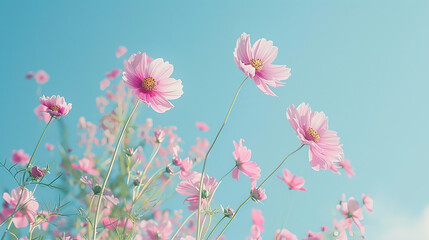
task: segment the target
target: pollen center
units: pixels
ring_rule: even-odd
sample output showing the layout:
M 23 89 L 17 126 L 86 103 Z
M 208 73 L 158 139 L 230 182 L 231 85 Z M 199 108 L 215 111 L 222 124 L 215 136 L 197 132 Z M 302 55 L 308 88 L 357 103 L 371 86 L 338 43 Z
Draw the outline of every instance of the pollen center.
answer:
M 320 140 L 320 136 L 314 129 L 310 127 L 308 130 L 308 132 L 312 137 L 315 142 L 318 142 Z
M 156 83 L 155 79 L 151 77 L 146 77 L 148 78 L 143 79 L 142 86 L 146 91 L 151 91 L 155 89 L 156 87 Z
M 251 65 L 257 70 L 260 70 L 258 71 L 262 70 L 263 66 L 262 65 L 262 61 L 259 59 L 253 59 L 251 60 L 250 61 Z
M 52 107 L 51 105 L 51 110 L 56 111 L 60 110 L 59 109 L 59 107 L 55 105 L 53 105 Z

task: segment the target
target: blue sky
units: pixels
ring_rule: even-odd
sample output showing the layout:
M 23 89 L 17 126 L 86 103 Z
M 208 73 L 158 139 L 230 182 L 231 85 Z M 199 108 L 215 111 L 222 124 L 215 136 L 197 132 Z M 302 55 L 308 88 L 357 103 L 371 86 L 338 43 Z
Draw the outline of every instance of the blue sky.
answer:
M 427 170 L 429 166 L 426 150 L 429 144 L 429 132 L 426 122 L 429 116 L 427 89 L 429 50 L 429 30 L 427 26 L 429 5 L 428 1 L 302 1 L 285 0 L 281 1 L 234 1 L 198 2 L 174 1 L 142 2 L 30 1 L 26 2 L 4 1 L 0 2 L 0 71 L 2 75 L 0 101 L 4 103 L 0 123 L 2 127 L 1 147 L 0 151 L 2 158 L 10 158 L 13 148 L 31 152 L 44 125 L 34 117 L 33 109 L 37 106 L 38 92 L 48 95 L 60 94 L 73 104 L 73 108 L 65 121 L 72 135 L 80 115 L 95 122 L 99 117 L 94 98 L 101 95 L 99 84 L 108 70 L 122 67 L 122 60 L 115 58 L 114 53 L 119 45 L 127 46 L 129 53 L 145 50 L 151 57 L 163 57 L 175 66 L 174 77 L 182 79 L 184 87 L 184 96 L 172 103 L 177 107 L 162 115 L 146 108 L 141 111 L 141 115 L 153 118 L 156 124 L 179 126 L 178 132 L 187 147 L 193 144 L 195 136 L 200 133 L 194 127 L 194 121 L 206 121 L 213 130 L 202 135 L 212 140 L 244 75 L 235 65 L 232 54 L 236 40 L 242 32 L 250 33 L 252 42 L 263 37 L 273 41 L 279 48 L 279 54 L 275 62 L 292 68 L 292 75 L 285 86 L 274 90 L 278 97 L 263 95 L 250 80 L 245 84 L 224 130 L 209 159 L 208 174 L 219 177 L 232 167 L 233 140 L 246 139 L 246 144 L 252 151 L 252 159 L 262 167 L 262 176 L 266 176 L 285 155 L 300 145 L 285 116 L 286 108 L 291 104 L 309 103 L 313 110 L 325 112 L 330 118 L 329 127 L 339 133 L 346 155 L 355 167 L 356 177 L 351 179 L 328 172 L 315 172 L 310 168 L 306 149 L 297 153 L 284 165 L 294 173 L 305 177 L 307 192 L 290 192 L 274 178 L 267 185 L 268 198 L 262 205 L 248 204 L 225 235 L 231 239 L 242 239 L 250 234 L 250 208 L 261 208 L 266 219 L 266 231 L 262 236 L 269 239 L 284 220 L 286 210 L 292 199 L 296 198 L 287 222 L 287 228 L 302 238 L 308 230 L 317 231 L 321 225 L 330 225 L 335 204 L 342 193 L 360 198 L 361 193 L 369 193 L 375 201 L 375 213 L 366 215 L 367 239 L 395 239 L 388 234 L 402 225 L 405 233 L 411 229 L 402 222 L 418 221 L 429 202 Z M 244 179 L 239 184 L 230 179 L 219 192 L 219 203 L 236 207 L 248 193 L 249 183 Z M 24 80 L 24 76 L 29 70 L 45 69 L 50 75 L 50 81 L 39 89 L 36 83 Z M 58 124 L 54 123 L 46 137 L 46 141 L 58 142 Z M 53 161 L 59 157 L 41 150 L 37 158 Z M 2 172 L 2 189 L 14 187 Z M 177 207 L 183 199 L 178 198 Z

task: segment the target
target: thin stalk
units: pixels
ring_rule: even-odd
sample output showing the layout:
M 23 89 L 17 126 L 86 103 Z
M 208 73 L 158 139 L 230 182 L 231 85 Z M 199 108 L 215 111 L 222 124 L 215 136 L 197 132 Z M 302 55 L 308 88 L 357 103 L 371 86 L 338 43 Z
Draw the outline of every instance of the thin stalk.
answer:
M 263 182 L 258 186 L 256 190 L 260 189 L 265 182 L 278 170 L 289 157 L 301 149 L 304 145 L 303 143 L 301 146 L 286 156 L 280 164 L 273 170 L 269 176 L 265 178 Z M 220 237 L 238 213 L 240 209 L 251 197 L 250 195 L 237 209 L 235 213 L 224 228 L 223 229 L 216 239 L 216 240 L 220 238 Z
M 177 230 L 170 240 L 174 240 L 174 239 L 182 228 L 186 223 L 196 212 L 197 211 L 195 211 L 191 213 L 185 220 Z
M 103 194 L 109 177 L 114 163 L 115 161 L 118 150 L 123 137 L 129 123 L 139 103 L 139 100 L 137 99 L 133 109 L 132 110 L 127 119 L 120 134 L 117 144 L 115 148 L 107 174 L 102 186 L 97 205 L 96 212 L 94 217 L 93 234 L 93 238 L 91 239 L 96 240 L 97 230 L 98 216 L 101 204 Z
M 285 219 L 282 224 L 280 230 L 281 232 L 282 230 L 286 224 L 288 218 L 290 214 L 292 207 L 293 206 L 297 195 L 295 193 L 294 196 L 292 199 L 292 201 L 288 208 Z M 280 231 L 276 238 L 276 240 L 279 240 L 280 236 Z
M 208 150 L 206 154 L 204 159 L 202 171 L 200 180 L 199 193 L 198 208 L 197 225 L 197 229 L 196 240 L 200 239 L 199 238 L 200 219 L 201 205 L 201 197 L 203 181 L 207 159 L 211 150 L 216 142 L 219 136 L 227 121 L 233 106 L 240 90 L 243 85 L 248 78 L 247 76 L 242 82 L 239 87 L 236 93 L 228 111 L 224 121 L 215 138 Z
M 217 227 L 226 217 L 227 216 L 223 216 L 217 223 L 214 227 L 210 232 L 207 238 L 205 239 L 208 240 L 214 231 Z
M 91 198 L 90 205 L 89 203 L 88 216 L 88 220 L 90 219 L 90 215 L 92 210 L 93 201 L 95 197 L 95 196 L 94 194 Z M 88 239 L 90 239 L 91 229 L 91 225 L 89 220 L 87 226 L 88 235 Z
M 8 225 L 5 231 L 2 236 L 1 240 L 4 240 L 5 237 L 7 233 L 8 233 L 12 223 L 12 219 L 14 218 L 10 218 L 8 224 Z

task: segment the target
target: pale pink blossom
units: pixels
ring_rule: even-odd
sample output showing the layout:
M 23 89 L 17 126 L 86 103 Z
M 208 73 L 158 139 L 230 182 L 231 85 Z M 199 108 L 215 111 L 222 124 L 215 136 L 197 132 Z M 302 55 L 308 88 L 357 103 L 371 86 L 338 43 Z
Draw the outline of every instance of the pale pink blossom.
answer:
M 29 160 L 30 160 L 30 156 L 27 154 L 21 149 L 17 151 L 15 150 L 12 151 L 12 156 L 11 161 L 15 163 L 19 164 L 23 166 L 27 164 L 28 164 Z
M 118 220 L 118 218 L 114 218 L 105 217 L 102 221 L 105 228 L 109 229 L 113 229 L 118 227 L 119 226 L 123 228 L 124 228 L 125 224 L 126 222 L 127 224 L 126 229 L 132 229 L 133 226 L 132 221 L 126 218 L 122 220 Z
M 277 229 L 275 234 L 273 240 L 298 240 L 296 236 L 297 235 L 292 234 L 292 233 L 285 229 L 279 230 Z
M 198 129 L 202 131 L 209 131 L 210 128 L 206 123 L 202 122 L 196 122 L 195 124 Z
M 347 234 L 344 227 L 344 223 L 343 221 L 339 221 L 339 222 L 335 219 L 333 219 L 333 224 L 334 228 L 333 231 L 333 235 L 336 239 L 334 240 L 346 240 L 348 239 Z
M 147 105 L 151 107 L 157 112 L 162 113 L 174 107 L 168 100 L 177 99 L 183 94 L 182 88 L 183 88 L 181 80 L 177 80 L 170 77 L 173 71 L 173 66 L 161 58 L 156 59 L 152 61 L 145 53 L 140 53 L 141 52 L 132 55 L 124 65 L 125 72 L 123 74 L 124 83 L 133 91 L 133 94 Z
M 297 177 L 296 175 L 292 175 L 290 171 L 287 169 L 283 169 L 283 176 L 278 175 L 277 177 L 288 185 L 290 190 L 295 190 L 306 191 L 306 189 L 302 187 L 305 183 L 305 181 L 303 177 Z
M 119 46 L 115 54 L 118 59 L 120 57 L 127 52 L 127 48 L 123 46 Z
M 45 147 L 48 151 L 53 151 L 54 149 L 54 145 L 50 144 L 51 143 L 47 143 L 46 142 Z
M 39 205 L 35 198 L 34 199 L 33 193 L 26 188 L 19 187 L 12 190 L 11 195 L 7 192 L 3 193 L 3 197 L 6 202 L 10 205 L 10 208 L 4 208 L 1 214 L 5 219 L 13 214 L 15 208 L 19 209 L 13 217 L 13 222 L 16 228 L 22 228 L 28 226 L 28 223 L 33 223 L 37 215 L 37 210 L 39 207 Z
M 329 231 L 329 228 L 326 226 L 321 226 L 321 231 L 324 232 Z
M 262 237 L 259 235 L 261 235 L 261 231 L 260 227 L 256 225 L 252 225 L 251 230 L 252 237 L 247 237 L 246 240 L 262 240 Z
M 342 156 L 344 156 L 340 140 L 336 132 L 328 129 L 328 119 L 323 112 L 312 112 L 308 104 L 302 103 L 296 108 L 292 104 L 287 110 L 287 118 L 295 131 L 296 131 L 298 139 L 304 144 L 309 145 L 309 156 L 310 164 L 314 170 L 327 169 L 336 172 L 335 168 L 335 164 L 341 161 Z
M 251 199 L 256 202 L 262 201 L 263 200 L 267 198 L 267 195 L 265 193 L 265 189 L 257 188 L 256 185 L 256 180 L 252 180 L 252 187 L 250 195 L 251 195 Z
M 97 176 L 99 175 L 99 171 L 95 168 L 95 162 L 93 159 L 89 158 L 83 158 L 78 161 L 78 164 L 73 163 L 71 164 L 72 168 L 77 169 L 92 175 Z
M 199 161 L 204 158 L 208 149 L 210 145 L 208 139 L 206 138 L 200 139 L 202 138 L 197 137 L 196 140 L 196 144 L 192 146 L 191 145 L 191 150 L 189 153 L 189 155 L 196 158 L 196 161 Z
M 344 225 L 344 227 L 349 229 L 349 233 L 352 237 L 353 236 L 352 225 L 352 223 L 355 223 L 361 233 L 364 234 L 364 227 L 360 222 L 360 220 L 363 220 L 363 215 L 362 210 L 358 201 L 351 197 L 352 198 L 349 198 L 347 202 L 343 201 L 342 200 L 341 205 L 337 205 L 337 209 L 346 217 L 342 220 Z
M 189 236 L 181 237 L 180 240 L 195 240 L 195 237 L 188 235 Z
M 254 225 L 258 226 L 261 232 L 264 232 L 264 225 L 263 227 L 264 221 L 264 217 L 262 215 L 262 211 L 259 209 L 252 209 L 251 213 L 253 225 Z
M 41 105 L 37 106 L 34 110 L 34 114 L 35 113 L 39 120 L 43 120 L 47 123 L 48 122 L 50 118 L 50 115 L 47 111 L 47 107 L 43 105 Z
M 349 178 L 353 177 L 354 176 L 355 176 L 354 168 L 351 165 L 349 160 L 341 160 L 343 161 L 339 162 L 339 166 L 344 169 L 344 170 Z
M 362 194 L 362 200 L 364 207 L 368 210 L 366 211 L 373 212 L 373 198 L 372 200 L 369 196 L 369 194 Z
M 59 216 L 57 214 L 53 212 L 41 211 L 40 213 L 39 211 L 39 215 L 43 216 L 44 221 L 38 226 L 40 230 L 40 228 L 46 231 L 48 227 L 50 222 L 51 222 L 56 218 Z
M 263 38 L 256 41 L 252 48 L 250 41 L 250 36 L 244 32 L 237 41 L 235 50 L 234 51 L 234 59 L 238 67 L 243 71 L 245 75 L 251 78 L 256 84 L 259 89 L 265 94 L 275 96 L 275 95 L 268 86 L 275 87 L 283 86 L 285 84 L 280 81 L 289 78 L 290 74 L 290 68 L 288 68 L 284 65 L 275 65 L 271 63 L 277 58 L 278 48 L 274 46 L 272 41 L 268 41 Z
M 192 172 L 185 177 L 178 185 L 176 189 L 178 193 L 183 195 L 188 196 L 183 202 L 187 201 L 189 203 L 188 208 L 191 212 L 198 209 L 199 192 L 200 188 L 200 183 L 201 173 L 196 172 Z M 217 185 L 217 181 L 216 178 L 205 175 L 203 179 L 202 189 L 201 194 L 201 204 L 203 210 L 212 198 Z
M 56 96 L 54 95 L 50 97 L 46 97 L 43 95 L 39 100 L 41 104 L 47 107 L 46 111 L 52 116 L 58 118 L 67 115 L 70 109 L 72 108 L 72 104 L 70 103 L 67 104 L 64 98 L 58 95 Z
M 170 240 L 169 236 L 172 234 L 173 230 L 173 226 L 171 222 L 172 221 L 166 220 L 163 221 L 159 224 L 152 220 L 148 220 L 150 221 L 144 221 L 142 224 L 143 231 L 147 233 L 148 234 L 141 239 L 146 240 Z
M 104 91 L 106 88 L 110 86 L 110 80 L 106 78 L 107 79 L 103 79 L 100 83 L 100 90 Z
M 37 83 L 42 84 L 43 84 L 49 81 L 49 75 L 43 70 L 39 70 L 39 72 L 38 70 L 34 76 L 35 79 Z
M 106 72 L 106 77 L 110 79 L 114 79 L 123 71 L 120 69 L 114 69 L 109 72 Z
M 246 175 L 251 179 L 258 179 L 261 177 L 260 174 L 261 171 L 259 166 L 254 162 L 250 161 L 251 155 L 251 150 L 244 146 L 243 145 L 244 140 L 240 138 L 239 143 L 238 143 L 234 141 L 233 142 L 235 149 L 233 153 L 234 158 L 236 162 L 236 166 L 233 171 L 232 173 L 232 177 L 238 181 L 239 179 L 239 171 L 244 172 L 242 173 Z

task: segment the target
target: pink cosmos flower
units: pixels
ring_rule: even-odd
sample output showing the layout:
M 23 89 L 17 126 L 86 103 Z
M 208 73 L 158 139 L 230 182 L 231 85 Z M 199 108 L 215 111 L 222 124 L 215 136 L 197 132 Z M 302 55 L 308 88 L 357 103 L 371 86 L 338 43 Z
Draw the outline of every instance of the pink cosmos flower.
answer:
M 306 191 L 306 189 L 301 187 L 305 184 L 305 181 L 303 177 L 296 177 L 296 175 L 292 175 L 288 169 L 283 169 L 283 176 L 278 175 L 277 177 L 288 185 L 290 190 L 295 190 Z
M 344 160 L 340 162 L 339 161 L 339 166 L 344 169 L 344 170 L 349 178 L 353 177 L 354 176 L 355 176 L 354 168 L 351 165 L 349 160 Z
M 250 41 L 250 36 L 244 32 L 237 41 L 235 50 L 234 51 L 234 59 L 238 67 L 243 71 L 245 75 L 251 78 L 262 92 L 268 95 L 276 96 L 268 86 L 275 87 L 283 86 L 285 84 L 280 81 L 289 78 L 290 74 L 290 68 L 288 68 L 284 65 L 275 65 L 271 63 L 277 58 L 278 48 L 274 46 L 272 41 L 268 41 L 263 38 L 256 41 L 252 48 Z
M 54 149 L 54 145 L 50 144 L 51 143 L 47 143 L 46 142 L 45 147 L 48 151 L 53 151 Z
M 373 212 L 373 198 L 372 200 L 369 196 L 369 194 L 362 194 L 362 199 L 364 207 L 370 212 Z
M 103 79 L 100 83 L 100 90 L 104 91 L 106 88 L 110 86 L 110 80 L 106 78 L 107 79 Z
M 102 187 L 102 186 L 98 184 L 94 184 L 94 182 L 86 176 L 82 176 L 80 179 L 81 183 L 82 182 L 90 188 L 91 188 L 93 194 L 98 196 L 100 194 Z M 102 198 L 110 202 L 115 205 L 116 205 L 119 203 L 119 199 L 114 197 L 113 193 L 109 189 L 105 188 L 103 194 Z M 96 201 L 98 200 L 93 200 Z
M 202 131 L 209 131 L 210 128 L 206 123 L 202 122 L 196 122 L 195 124 L 198 129 Z
M 330 229 L 326 226 L 321 226 L 321 231 L 324 232 L 328 231 Z
M 344 225 L 344 227 L 349 229 L 349 233 L 352 237 L 353 236 L 352 225 L 353 221 L 355 223 L 361 233 L 364 234 L 364 227 L 360 222 L 363 218 L 363 214 L 358 201 L 351 197 L 352 198 L 349 198 L 347 202 L 341 202 L 341 205 L 337 205 L 337 209 L 346 217 L 342 220 Z
M 47 123 L 48 122 L 50 118 L 50 115 L 47 111 L 47 107 L 43 105 L 41 105 L 37 106 L 34 110 L 34 114 L 35 113 L 39 120 L 43 120 Z
M 344 222 L 342 221 L 339 222 L 335 219 L 333 219 L 333 223 L 334 227 L 333 235 L 336 239 L 334 240 L 347 240 L 347 234 L 344 228 Z
M 251 179 L 258 179 L 261 177 L 260 174 L 261 171 L 259 166 L 254 162 L 250 162 L 251 154 L 251 150 L 248 150 L 247 147 L 243 146 L 244 139 L 240 139 L 239 143 L 237 144 L 234 140 L 233 143 L 235 147 L 235 151 L 233 153 L 234 158 L 236 162 L 236 166 L 232 173 L 232 177 L 238 181 L 239 179 L 239 171 L 241 171 Z
M 334 163 L 340 162 L 341 158 L 344 154 L 336 132 L 328 129 L 328 119 L 323 112 L 312 112 L 308 104 L 302 103 L 297 108 L 292 104 L 287 110 L 287 117 L 293 129 L 297 132 L 298 138 L 304 144 L 309 145 L 309 156 L 310 164 L 314 170 L 327 169 L 336 172 Z
M 78 161 L 78 164 L 74 164 L 74 163 L 71 164 L 72 168 L 80 170 L 87 173 L 95 176 L 99 175 L 99 171 L 95 168 L 94 169 L 95 163 L 96 162 L 92 159 L 88 158 L 83 158 Z
M 188 208 L 191 212 L 198 209 L 199 189 L 201 173 L 195 172 L 191 173 L 186 175 L 182 182 L 179 183 L 176 189 L 178 193 L 183 195 L 188 196 L 185 200 L 189 203 Z M 217 185 L 217 181 L 216 178 L 205 175 L 203 179 L 203 189 L 201 195 L 201 204 L 203 210 L 212 198 Z
M 252 189 L 250 194 L 253 201 L 258 202 L 263 200 L 267 198 L 267 195 L 265 193 L 265 189 L 257 188 L 256 185 L 256 180 L 252 180 Z
M 276 230 L 276 232 L 274 236 L 273 240 L 298 240 L 296 236 L 287 230 L 285 229 L 281 229 L 283 230 Z
M 252 237 L 247 237 L 246 240 L 262 240 L 262 237 L 260 236 L 261 232 L 260 227 L 256 225 L 252 225 L 251 230 Z
M 39 100 L 41 104 L 47 107 L 46 111 L 52 116 L 58 118 L 67 115 L 69 111 L 72 107 L 71 103 L 66 104 L 64 97 L 62 97 L 58 95 L 56 96 L 54 95 L 50 97 L 46 97 L 43 95 Z
M 43 84 L 49 81 L 49 76 L 44 70 L 40 70 L 36 72 L 35 76 L 34 76 L 37 83 L 42 84 Z
M 118 225 L 123 228 L 125 225 L 126 222 L 127 224 L 126 229 L 132 229 L 133 225 L 131 220 L 126 221 L 128 220 L 126 218 L 122 220 L 118 220 L 118 218 L 114 218 L 105 217 L 102 221 L 105 228 L 109 229 L 113 229 L 118 227 Z
M 251 213 L 252 217 L 253 224 L 259 227 L 260 231 L 263 232 L 264 232 L 264 225 L 263 227 L 264 221 L 264 217 L 262 215 L 262 211 L 258 209 L 252 209 Z
M 123 46 L 119 46 L 119 47 L 116 52 L 115 54 L 118 59 L 120 57 L 127 52 L 127 48 Z
M 147 233 L 147 236 L 143 236 L 143 240 L 170 240 L 169 236 L 173 231 L 173 226 L 171 222 L 172 221 L 167 220 L 163 221 L 159 224 L 152 220 L 148 220 L 150 221 L 144 221 L 142 225 L 143 227 L 143 231 Z
M 12 151 L 12 156 L 11 161 L 13 162 L 21 165 L 24 166 L 29 163 L 30 158 L 31 157 L 27 154 L 21 149 L 17 151 L 15 150 Z
M 20 209 L 13 217 L 13 222 L 16 228 L 21 228 L 26 227 L 30 221 L 30 223 L 34 222 L 37 215 L 37 210 L 39 206 L 38 202 L 36 200 L 33 196 L 32 192 L 25 188 L 19 187 L 12 190 L 11 196 L 6 191 L 3 195 L 4 200 L 10 205 L 10 208 L 6 208 L 2 211 L 1 215 L 6 218 L 13 214 L 15 208 Z
M 31 79 L 35 76 L 34 75 L 33 71 L 29 71 L 25 76 L 26 79 Z
M 112 70 L 110 71 L 112 72 L 106 72 L 106 77 L 110 79 L 114 79 L 123 71 L 120 69 L 114 69 Z
M 37 179 L 42 177 L 46 174 L 47 170 L 46 168 L 40 168 L 36 166 L 35 166 L 31 169 L 30 174 L 33 178 Z
M 40 230 L 40 228 L 46 231 L 48 227 L 50 222 L 51 222 L 56 218 L 59 216 L 57 214 L 53 212 L 41 211 L 40 213 L 39 211 L 39 215 L 43 216 L 44 221 L 38 226 Z
M 182 88 L 183 88 L 181 80 L 177 80 L 169 77 L 173 71 L 173 66 L 161 58 L 156 59 L 152 61 L 145 53 L 140 53 L 141 52 L 132 55 L 128 61 L 124 65 L 125 72 L 123 74 L 124 83 L 132 90 L 134 95 L 157 112 L 162 113 L 174 107 L 168 100 L 173 99 L 178 99 L 183 93 Z

